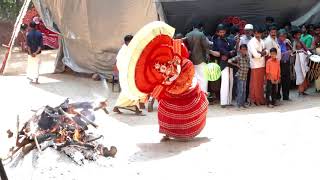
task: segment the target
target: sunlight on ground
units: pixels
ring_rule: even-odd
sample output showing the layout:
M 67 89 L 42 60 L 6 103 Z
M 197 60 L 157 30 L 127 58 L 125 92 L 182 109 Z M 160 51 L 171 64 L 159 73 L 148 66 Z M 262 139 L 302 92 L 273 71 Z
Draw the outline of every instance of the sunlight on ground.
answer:
M 29 178 L 34 180 L 47 179 L 100 179 L 104 176 L 128 179 L 203 179 L 234 180 L 240 179 L 251 180 L 276 180 L 280 179 L 301 180 L 316 180 L 320 178 L 319 172 L 320 166 L 320 95 L 313 93 L 315 89 L 309 89 L 310 96 L 298 98 L 296 90 L 291 92 L 291 102 L 282 102 L 281 106 L 272 109 L 265 107 L 251 107 L 247 110 L 240 111 L 235 108 L 221 109 L 219 105 L 209 106 L 208 117 L 206 127 L 197 138 L 190 142 L 169 141 L 164 143 L 160 143 L 161 136 L 158 132 L 157 112 L 149 113 L 145 117 L 135 116 L 129 112 L 122 115 L 112 113 L 108 115 L 101 111 L 97 112 L 97 123 L 101 126 L 97 130 L 97 134 L 104 134 L 105 145 L 115 145 L 119 151 L 116 158 L 104 160 L 81 167 L 75 165 L 66 157 L 53 150 L 45 151 L 36 159 L 37 150 L 33 151 L 16 168 L 8 168 L 9 176 L 17 180 Z M 42 72 L 46 72 L 40 76 L 41 85 L 31 85 L 23 75 L 24 60 L 17 61 L 13 60 L 9 65 L 11 72 L 17 73 L 13 76 L 0 76 L 1 91 L 0 96 L 1 121 L 0 132 L 0 154 L 3 158 L 13 144 L 14 139 L 8 139 L 6 133 L 9 128 L 15 132 L 16 118 L 19 113 L 21 122 L 25 121 L 33 115 L 30 110 L 39 108 L 45 105 L 57 106 L 68 97 L 73 101 L 99 101 L 107 98 L 110 104 L 108 108 L 110 113 L 118 95 L 112 92 L 105 83 L 93 81 L 89 79 L 66 74 L 48 74 L 55 56 L 49 52 L 43 56 L 51 56 L 51 60 L 44 61 L 49 64 L 44 66 Z

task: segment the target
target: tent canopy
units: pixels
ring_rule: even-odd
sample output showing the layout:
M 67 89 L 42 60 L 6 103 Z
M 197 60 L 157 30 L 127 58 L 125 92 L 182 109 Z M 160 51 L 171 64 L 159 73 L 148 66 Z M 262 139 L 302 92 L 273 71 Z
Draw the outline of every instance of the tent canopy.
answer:
M 133 34 L 147 23 L 158 19 L 154 3 L 149 0 L 116 0 L 118 1 L 105 0 L 34 0 L 34 5 L 38 10 L 44 21 L 47 26 L 53 28 L 55 24 L 63 38 L 62 45 L 64 57 L 63 62 L 72 69 L 77 72 L 94 73 L 99 73 L 110 77 L 115 63 L 115 57 L 118 50 L 121 46 L 123 42 L 123 37 L 127 34 Z
M 34 4 L 45 23 L 50 29 L 54 29 L 60 33 L 63 38 L 61 47 L 64 55 L 62 59 L 64 64 L 68 66 L 75 71 L 89 73 L 99 73 L 110 77 L 115 63 L 115 57 L 118 50 L 121 47 L 123 38 L 127 34 L 134 34 L 144 25 L 152 21 L 160 19 L 165 21 L 170 25 L 177 28 L 177 32 L 186 33 L 192 26 L 193 22 L 200 21 L 205 23 L 207 33 L 212 33 L 217 23 L 227 16 L 238 16 L 253 24 L 260 23 L 264 23 L 265 16 L 273 16 L 279 24 L 292 20 L 296 25 L 300 25 L 306 22 L 317 23 L 320 18 L 320 2 L 316 0 L 300 1 L 302 0 L 270 0 L 266 1 L 246 0 L 225 0 L 227 1 L 216 0 L 116 0 L 33 0 Z
M 175 27 L 178 32 L 185 33 L 192 27 L 192 24 L 198 21 L 204 22 L 206 31 L 208 33 L 212 33 L 218 23 L 220 23 L 224 17 L 231 16 L 237 16 L 253 24 L 261 24 L 265 22 L 266 15 L 274 17 L 277 23 L 282 24 L 286 22 L 292 22 L 303 16 L 308 15 L 304 18 L 294 24 L 296 25 L 300 25 L 306 22 L 315 23 L 319 22 L 320 14 L 320 5 L 319 0 L 309 0 L 305 1 L 297 0 L 269 0 L 265 1 L 249 0 L 177 0 L 157 0 L 157 2 L 162 4 L 165 17 L 169 24 Z M 309 17 L 308 13 L 312 8 L 316 8 Z

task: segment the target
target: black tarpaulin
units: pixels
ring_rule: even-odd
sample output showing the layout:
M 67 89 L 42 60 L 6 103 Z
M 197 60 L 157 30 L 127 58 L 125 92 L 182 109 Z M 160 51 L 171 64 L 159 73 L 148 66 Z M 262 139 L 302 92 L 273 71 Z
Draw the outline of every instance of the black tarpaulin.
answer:
M 252 24 L 261 24 L 265 22 L 266 15 L 274 17 L 277 23 L 281 24 L 294 21 L 302 17 L 300 21 L 296 22 L 296 26 L 306 22 L 319 23 L 319 13 L 320 7 L 318 7 L 308 16 L 304 16 L 310 11 L 319 4 L 319 0 L 267 0 L 263 1 L 251 0 L 157 0 L 156 3 L 161 3 L 166 19 L 170 25 L 176 27 L 178 32 L 186 33 L 192 26 L 192 24 L 198 21 L 204 22 L 207 33 L 212 33 L 217 24 L 221 22 L 224 17 L 229 16 L 237 16 Z

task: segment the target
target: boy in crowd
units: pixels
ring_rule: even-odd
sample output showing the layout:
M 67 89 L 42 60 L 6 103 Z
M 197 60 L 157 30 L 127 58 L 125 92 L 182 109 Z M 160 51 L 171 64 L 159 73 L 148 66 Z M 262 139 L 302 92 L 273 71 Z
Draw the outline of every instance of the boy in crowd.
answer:
M 277 49 L 275 48 L 271 48 L 270 50 L 270 54 L 271 58 L 267 61 L 266 66 L 267 88 L 266 86 L 266 98 L 268 107 L 272 108 L 276 105 L 277 91 L 277 86 L 280 82 L 280 62 L 277 58 Z
M 234 65 L 238 67 L 238 72 L 236 73 L 237 81 L 237 97 L 236 99 L 237 103 L 237 107 L 240 108 L 242 107 L 247 108 L 247 106 L 245 106 L 246 98 L 246 86 L 248 74 L 250 66 L 250 60 L 248 56 L 248 51 L 247 46 L 246 44 L 242 44 L 241 46 L 240 44 L 240 55 L 228 60 L 229 63 L 232 64 L 236 62 Z

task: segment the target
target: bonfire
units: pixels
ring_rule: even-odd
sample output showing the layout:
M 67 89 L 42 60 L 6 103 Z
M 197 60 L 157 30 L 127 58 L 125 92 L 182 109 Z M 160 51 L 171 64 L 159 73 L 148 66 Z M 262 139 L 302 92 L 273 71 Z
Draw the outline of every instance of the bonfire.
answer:
M 27 154 L 34 149 L 38 149 L 41 152 L 50 147 L 64 153 L 72 159 L 76 163 L 79 165 L 83 165 L 85 160 L 97 160 L 98 156 L 109 157 L 115 157 L 117 151 L 116 147 L 112 146 L 108 148 L 98 142 L 103 136 L 96 135 L 92 133 L 88 133 L 89 126 L 96 128 L 99 126 L 95 123 L 95 117 L 94 112 L 101 109 L 108 113 L 106 109 L 106 102 L 100 103 L 98 107 L 94 107 L 93 103 L 87 102 L 75 103 L 71 104 L 68 99 L 57 107 L 46 106 L 36 111 L 32 118 L 25 123 L 20 127 L 19 117 L 17 117 L 17 125 L 16 142 L 15 147 L 12 147 L 8 156 L 5 160 L 9 160 L 14 158 L 18 154 L 26 155 Z M 14 135 L 11 130 L 7 131 L 9 138 L 13 138 Z

